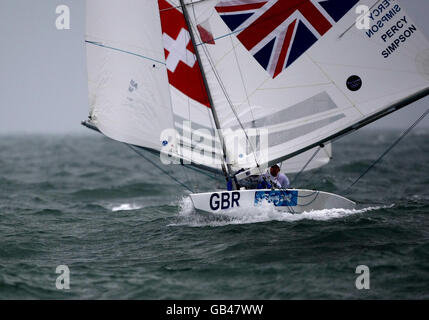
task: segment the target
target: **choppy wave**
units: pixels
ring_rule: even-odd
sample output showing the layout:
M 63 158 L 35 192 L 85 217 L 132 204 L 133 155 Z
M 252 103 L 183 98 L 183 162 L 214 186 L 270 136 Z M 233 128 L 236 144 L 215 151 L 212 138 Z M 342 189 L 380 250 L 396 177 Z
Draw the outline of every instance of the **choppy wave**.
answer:
M 417 134 L 406 139 L 352 189 L 353 200 L 362 204 L 355 210 L 324 210 L 293 214 L 277 210 L 270 205 L 244 212 L 238 209 L 225 215 L 207 214 L 195 211 L 187 191 L 166 175 L 122 145 L 96 135 L 89 137 L 10 137 L 0 142 L 0 213 L 0 277 L 0 299 L 65 299 L 69 298 L 118 299 L 311 299 L 349 298 L 428 299 L 427 286 L 429 275 L 429 193 L 429 136 Z M 379 133 L 363 132 L 335 142 L 332 163 L 315 171 L 302 173 L 295 186 L 339 194 L 362 173 L 400 133 L 386 133 L 384 139 L 378 139 Z M 210 191 L 217 187 L 218 181 L 173 167 L 178 179 L 196 192 Z M 374 284 L 368 292 L 357 291 L 354 286 L 356 264 L 367 264 L 374 272 Z M 55 267 L 61 264 L 69 265 L 71 273 L 71 290 L 65 293 L 55 289 Z
M 127 211 L 136 210 L 140 209 L 144 207 L 143 205 L 139 205 L 134 203 L 122 203 L 124 204 L 117 205 L 112 207 L 111 210 L 114 212 L 123 211 Z

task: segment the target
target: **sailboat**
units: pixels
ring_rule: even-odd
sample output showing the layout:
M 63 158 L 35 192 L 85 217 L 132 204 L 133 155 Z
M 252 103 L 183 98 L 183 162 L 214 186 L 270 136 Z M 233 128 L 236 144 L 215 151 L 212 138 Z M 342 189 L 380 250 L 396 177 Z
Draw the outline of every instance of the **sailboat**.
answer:
M 392 0 L 87 0 L 86 41 L 90 112 L 89 117 L 83 124 L 110 138 L 161 156 L 160 161 L 167 165 L 185 165 L 209 172 L 223 173 L 227 184 L 226 190 L 190 194 L 194 207 L 205 212 L 222 214 L 237 209 L 253 209 L 264 204 L 292 213 L 331 208 L 354 208 L 356 204 L 347 198 L 324 191 L 296 189 L 245 189 L 242 182 L 252 177 L 258 177 L 274 164 L 284 163 L 286 170 L 298 170 L 297 163 L 312 160 L 309 170 L 327 164 L 331 154 L 330 143 L 424 97 L 429 94 L 429 42 L 405 10 L 404 1 Z

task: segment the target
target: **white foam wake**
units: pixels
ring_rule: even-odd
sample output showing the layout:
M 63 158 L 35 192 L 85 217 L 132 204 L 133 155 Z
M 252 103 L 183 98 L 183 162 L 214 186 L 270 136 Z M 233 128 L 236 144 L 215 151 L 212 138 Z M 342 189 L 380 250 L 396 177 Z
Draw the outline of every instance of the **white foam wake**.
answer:
M 114 206 L 110 209 L 114 212 L 122 211 L 126 211 L 137 210 L 143 208 L 143 206 L 141 205 L 126 203 L 122 204 L 116 206 Z
M 296 214 L 278 210 L 275 207 L 268 203 L 263 204 L 250 210 L 242 209 L 238 208 L 230 210 L 227 214 L 220 215 L 200 213 L 195 210 L 190 198 L 186 197 L 181 200 L 177 222 L 169 225 L 172 226 L 186 225 L 194 227 L 203 227 L 207 226 L 216 227 L 234 224 L 245 224 L 266 222 L 270 221 L 291 222 L 295 222 L 304 220 L 327 221 L 335 219 L 343 218 L 372 211 L 393 207 L 395 205 L 385 206 L 375 206 L 358 209 L 329 209 L 317 210 Z

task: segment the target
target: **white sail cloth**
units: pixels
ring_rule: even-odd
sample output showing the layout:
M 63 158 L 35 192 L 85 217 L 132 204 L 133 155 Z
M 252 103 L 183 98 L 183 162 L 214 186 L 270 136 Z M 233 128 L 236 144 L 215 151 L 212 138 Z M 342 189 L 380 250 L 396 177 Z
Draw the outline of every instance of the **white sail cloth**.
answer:
M 156 150 L 161 150 L 160 136 L 164 129 L 173 128 L 173 121 L 164 54 L 158 6 L 155 1 L 128 0 L 124 1 L 110 0 L 87 0 L 86 4 L 87 16 L 86 22 L 87 62 L 89 90 L 90 114 L 92 121 L 103 134 L 116 140 Z
M 174 39 L 166 36 L 174 26 L 171 17 L 172 10 L 164 10 L 163 5 L 172 6 L 169 2 L 129 0 L 122 1 L 110 0 L 86 0 L 86 34 L 90 113 L 90 122 L 105 135 L 116 140 L 157 151 L 163 150 L 166 141 L 172 144 L 171 136 L 164 134 L 165 130 L 175 129 L 177 133 L 175 142 L 181 147 L 174 150 L 176 159 L 184 159 L 185 163 L 193 163 L 221 171 L 222 152 L 219 141 L 214 132 L 215 125 L 210 107 L 190 97 L 189 93 L 180 91 L 168 64 L 172 59 L 167 59 L 170 53 L 168 39 Z M 299 157 L 299 162 L 288 162 L 287 168 L 288 172 L 299 171 L 307 159 L 305 155 Z M 317 167 L 329 162 L 329 157 L 321 153 L 309 168 Z M 185 26 L 184 17 L 179 9 L 173 8 L 179 16 Z M 188 62 L 195 62 L 195 57 L 188 57 Z M 188 34 L 184 41 L 191 42 Z M 174 69 L 181 62 L 177 59 Z M 207 149 L 211 152 L 198 152 Z M 195 82 L 188 85 L 195 87 Z
M 372 0 L 184 0 L 196 43 L 192 45 L 188 28 L 181 13 L 180 1 L 102 0 L 87 0 L 87 40 L 88 74 L 91 122 L 103 133 L 112 139 L 158 151 L 166 147 L 173 149 L 177 157 L 218 170 L 223 156 L 219 140 L 213 133 L 215 126 L 210 107 L 216 110 L 226 143 L 226 155 L 234 170 L 282 161 L 316 146 L 321 142 L 393 110 L 391 106 L 400 107 L 429 93 L 429 43 L 404 9 L 404 3 L 397 0 L 376 1 Z M 266 132 L 266 143 L 252 143 L 251 148 L 238 148 L 233 138 L 236 133 L 244 130 L 249 136 L 252 132 Z M 200 54 L 202 65 L 201 75 L 206 78 L 213 105 L 206 98 L 203 91 L 196 95 L 192 90 L 203 85 L 201 79 L 195 82 L 195 74 L 186 73 L 186 67 L 194 70 L 198 67 L 195 49 Z M 365 5 L 371 9 L 367 16 L 369 29 L 356 28 L 356 6 Z M 329 154 L 322 152 L 310 168 L 329 162 Z M 166 129 L 175 129 L 179 132 L 172 138 L 164 133 Z M 209 154 L 198 152 L 205 144 L 210 145 Z M 314 151 L 308 151 L 307 158 L 297 160 L 303 165 Z M 184 122 L 190 121 L 190 127 L 183 126 Z M 174 9 L 176 17 L 171 18 Z M 179 24 L 174 19 L 182 19 Z
M 236 0 L 226 1 L 212 0 L 198 1 L 186 0 L 186 7 L 190 17 L 208 83 L 222 128 L 264 128 L 268 130 L 268 156 L 262 162 L 273 163 L 289 157 L 369 118 L 408 98 L 418 98 L 429 93 L 429 42 L 404 9 L 405 1 L 343 0 L 322 1 L 318 0 Z M 358 15 L 355 10 L 358 5 L 364 5 L 371 9 L 368 16 L 370 29 L 360 29 L 355 26 Z M 207 27 L 213 36 L 213 44 L 203 41 L 198 29 L 199 24 Z M 253 156 L 250 152 L 247 157 L 251 163 Z

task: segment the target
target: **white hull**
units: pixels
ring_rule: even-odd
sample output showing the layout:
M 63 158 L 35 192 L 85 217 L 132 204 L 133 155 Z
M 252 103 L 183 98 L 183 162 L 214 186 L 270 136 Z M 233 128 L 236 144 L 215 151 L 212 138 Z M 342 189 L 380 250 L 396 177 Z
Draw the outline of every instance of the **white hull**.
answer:
M 246 190 L 226 191 L 192 194 L 190 196 L 195 209 L 211 213 L 218 213 L 225 214 L 234 209 L 252 209 L 267 203 L 279 210 L 294 213 L 308 212 L 313 210 L 332 209 L 338 208 L 347 209 L 352 209 L 356 206 L 355 202 L 335 194 L 320 191 L 299 189 L 273 190 L 265 189 L 267 190 Z

